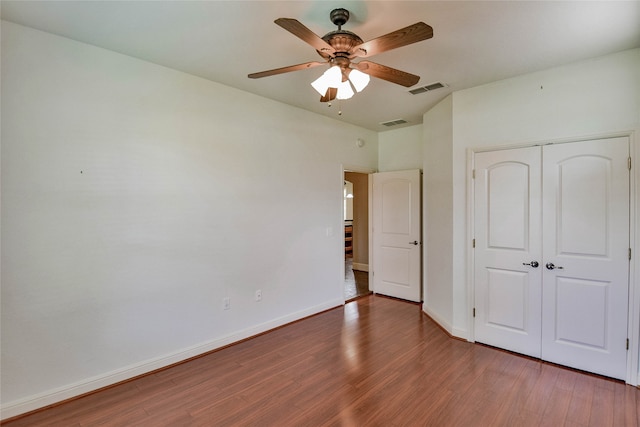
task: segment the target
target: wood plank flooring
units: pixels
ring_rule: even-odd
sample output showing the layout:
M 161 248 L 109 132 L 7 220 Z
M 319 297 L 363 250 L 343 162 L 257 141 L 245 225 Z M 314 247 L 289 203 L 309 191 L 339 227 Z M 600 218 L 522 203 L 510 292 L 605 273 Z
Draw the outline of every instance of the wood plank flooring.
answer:
M 436 324 L 421 312 L 419 305 L 373 295 L 355 300 L 345 305 L 191 361 L 4 424 L 8 427 L 23 426 L 335 426 L 640 426 L 640 390 L 617 381 L 568 369 L 481 345 L 468 343 L 448 337 Z

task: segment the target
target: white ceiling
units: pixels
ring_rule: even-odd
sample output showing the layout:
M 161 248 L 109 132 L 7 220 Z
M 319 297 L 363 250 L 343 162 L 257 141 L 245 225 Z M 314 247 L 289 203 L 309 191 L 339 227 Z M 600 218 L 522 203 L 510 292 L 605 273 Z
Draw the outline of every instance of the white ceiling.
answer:
M 423 114 L 451 92 L 506 78 L 640 46 L 640 1 L 263 1 L 1 1 L 1 15 L 3 19 L 136 57 L 373 130 L 388 130 L 379 123 L 402 118 L 411 125 L 421 123 Z M 338 116 L 338 101 L 330 108 L 319 102 L 319 97 L 309 84 L 325 70 L 321 67 L 253 80 L 246 74 L 321 59 L 314 49 L 272 22 L 279 17 L 295 18 L 320 36 L 336 29 L 329 19 L 329 11 L 341 6 L 351 11 L 351 20 L 342 28 L 356 33 L 366 41 L 419 21 L 429 24 L 434 30 L 434 38 L 371 57 L 372 61 L 421 76 L 416 88 L 435 82 L 443 82 L 448 87 L 417 95 L 410 95 L 407 88 L 376 79 L 361 93 L 341 103 L 342 115 Z

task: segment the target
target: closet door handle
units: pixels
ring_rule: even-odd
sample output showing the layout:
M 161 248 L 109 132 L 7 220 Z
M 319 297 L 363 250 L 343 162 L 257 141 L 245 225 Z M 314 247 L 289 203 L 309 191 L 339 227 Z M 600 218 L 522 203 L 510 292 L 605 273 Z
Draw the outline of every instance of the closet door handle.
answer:
M 416 245 L 417 245 L 420 243 L 416 240 L 412 241 L 414 242 L 409 242 L 409 244 Z
M 562 266 L 556 266 L 552 263 L 550 262 L 545 265 L 545 267 L 549 270 L 560 269 L 564 269 L 563 268 Z
M 523 263 L 523 265 L 532 266 L 530 267 L 537 268 L 539 265 L 540 264 L 536 261 L 532 261 L 529 263 Z

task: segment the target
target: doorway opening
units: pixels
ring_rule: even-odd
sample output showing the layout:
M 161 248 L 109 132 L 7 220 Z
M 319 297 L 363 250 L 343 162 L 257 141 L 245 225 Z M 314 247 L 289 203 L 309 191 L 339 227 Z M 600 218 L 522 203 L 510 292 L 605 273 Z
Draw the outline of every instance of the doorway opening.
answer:
M 344 258 L 345 262 L 344 292 L 345 302 L 370 294 L 369 281 L 369 175 L 364 173 L 345 171 L 344 175 L 343 200 L 345 248 Z

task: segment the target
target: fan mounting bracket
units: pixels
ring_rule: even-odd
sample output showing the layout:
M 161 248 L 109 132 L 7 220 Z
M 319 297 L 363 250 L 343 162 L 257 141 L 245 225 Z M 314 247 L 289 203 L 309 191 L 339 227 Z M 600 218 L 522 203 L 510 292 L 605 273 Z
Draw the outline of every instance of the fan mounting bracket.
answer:
M 350 15 L 349 11 L 343 8 L 339 8 L 332 10 L 330 13 L 330 19 L 334 25 L 340 27 L 346 23 L 349 19 Z

